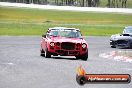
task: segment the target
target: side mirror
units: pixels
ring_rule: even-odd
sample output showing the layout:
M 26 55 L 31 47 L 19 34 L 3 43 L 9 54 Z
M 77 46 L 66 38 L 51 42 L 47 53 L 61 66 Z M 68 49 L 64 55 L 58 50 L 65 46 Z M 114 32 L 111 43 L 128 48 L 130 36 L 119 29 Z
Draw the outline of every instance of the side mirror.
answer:
M 46 38 L 46 35 L 43 34 L 42 37 Z

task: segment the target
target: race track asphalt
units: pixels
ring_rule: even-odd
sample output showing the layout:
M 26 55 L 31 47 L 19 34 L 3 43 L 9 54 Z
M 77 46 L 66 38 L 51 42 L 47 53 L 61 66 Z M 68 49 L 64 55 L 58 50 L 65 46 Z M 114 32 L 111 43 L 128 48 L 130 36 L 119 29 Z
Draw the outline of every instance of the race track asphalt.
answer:
M 0 39 L 0 88 L 130 88 L 132 87 L 132 83 L 126 84 L 87 84 L 83 86 L 78 85 L 76 81 L 76 70 L 78 66 L 82 65 L 85 69 L 87 73 L 92 74 L 121 74 L 128 74 L 132 75 L 132 63 L 119 61 L 116 61 L 112 59 L 107 59 L 99 57 L 99 54 L 102 53 L 112 51 L 117 51 L 120 49 L 110 48 L 109 43 L 109 37 L 98 37 L 90 36 L 86 37 L 86 39 L 89 45 L 89 59 L 86 61 L 79 60 L 75 60 L 74 57 L 59 57 L 45 58 L 40 56 L 40 43 L 41 37 L 39 36 L 22 36 L 18 37 L 14 36 L 1 36 Z

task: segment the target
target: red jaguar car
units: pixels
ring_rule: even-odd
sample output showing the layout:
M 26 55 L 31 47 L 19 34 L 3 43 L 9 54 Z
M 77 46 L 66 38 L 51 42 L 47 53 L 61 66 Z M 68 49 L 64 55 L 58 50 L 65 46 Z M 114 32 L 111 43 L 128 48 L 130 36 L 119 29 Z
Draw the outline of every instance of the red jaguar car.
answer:
M 41 45 L 41 49 L 40 50 L 41 54 L 39 55 L 44 56 L 47 58 L 49 58 L 52 56 L 50 55 L 58 56 L 56 55 L 65 56 L 75 56 L 77 60 L 78 59 L 87 60 L 88 56 L 88 45 L 87 43 L 82 36 L 79 29 L 73 28 L 59 27 L 55 27 L 53 28 L 49 28 L 46 34 L 47 35 L 42 35 Z

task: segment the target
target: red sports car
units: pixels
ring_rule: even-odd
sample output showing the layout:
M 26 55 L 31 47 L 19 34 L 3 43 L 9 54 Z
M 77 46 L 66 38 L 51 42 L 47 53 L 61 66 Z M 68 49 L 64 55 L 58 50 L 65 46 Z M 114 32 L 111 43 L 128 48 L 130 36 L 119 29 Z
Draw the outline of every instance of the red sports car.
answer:
M 42 35 L 41 48 L 40 50 L 41 54 L 39 55 L 44 56 L 47 58 L 49 58 L 52 56 L 50 55 L 58 56 L 56 55 L 65 56 L 75 56 L 77 60 L 78 59 L 87 60 L 88 56 L 88 45 L 87 43 L 82 36 L 79 29 L 73 28 L 59 27 L 55 27 L 53 28 L 49 28 L 46 34 L 47 35 Z

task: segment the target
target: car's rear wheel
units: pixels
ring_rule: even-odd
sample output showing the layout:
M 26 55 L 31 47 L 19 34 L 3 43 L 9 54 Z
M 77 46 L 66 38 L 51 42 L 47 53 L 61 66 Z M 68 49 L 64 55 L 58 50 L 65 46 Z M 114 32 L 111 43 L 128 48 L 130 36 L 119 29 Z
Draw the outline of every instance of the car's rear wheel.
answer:
M 45 58 L 51 58 L 51 54 L 48 50 L 47 48 L 45 51 Z
M 44 49 L 40 50 L 40 56 L 45 56 L 45 52 L 42 50 Z

